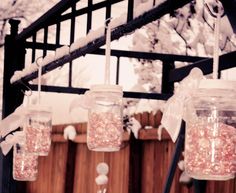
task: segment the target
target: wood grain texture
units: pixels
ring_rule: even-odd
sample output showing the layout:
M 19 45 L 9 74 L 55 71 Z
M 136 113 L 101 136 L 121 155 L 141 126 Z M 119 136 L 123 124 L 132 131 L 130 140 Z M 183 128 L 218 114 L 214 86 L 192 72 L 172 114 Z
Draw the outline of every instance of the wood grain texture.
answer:
M 138 140 L 132 135 L 130 136 L 127 131 L 123 134 L 124 144 L 122 148 L 119 152 L 99 152 L 89 151 L 86 144 L 87 123 L 72 124 L 76 129 L 77 135 L 74 141 L 69 142 L 63 138 L 63 134 L 64 128 L 69 125 L 59 125 L 53 126 L 52 140 L 53 142 L 49 156 L 39 158 L 39 172 L 38 179 L 34 182 L 27 182 L 26 187 L 26 193 L 97 193 L 100 187 L 95 183 L 95 179 L 98 175 L 96 171 L 97 164 L 101 162 L 106 162 L 109 166 L 110 170 L 108 175 L 109 179 L 107 186 L 107 193 L 162 193 L 168 170 L 172 157 L 175 145 L 164 128 L 162 132 L 162 141 L 157 140 L 157 133 L 162 114 L 159 110 L 156 114 L 149 113 L 137 114 L 133 115 L 141 124 L 143 128 L 139 132 Z M 236 193 L 236 179 L 226 181 L 207 181 L 207 193 Z M 179 178 L 182 172 L 177 168 L 171 188 L 171 193 L 194 193 L 193 187 L 187 186 L 179 183 Z M 143 129 L 147 126 L 153 127 L 150 129 Z
M 123 149 L 118 152 L 107 152 L 109 153 L 89 151 L 86 144 L 78 144 L 77 147 L 75 167 L 74 186 L 74 193 L 91 192 L 97 192 L 100 187 L 95 183 L 95 179 L 98 175 L 96 171 L 96 167 L 98 163 L 102 162 L 106 162 L 109 166 L 109 172 L 108 176 L 109 180 L 106 188 L 107 188 L 108 192 L 117 193 L 128 193 L 128 186 L 129 178 L 128 180 L 129 172 L 129 146 L 124 147 Z
M 49 155 L 44 157 L 44 156 L 39 157 L 38 173 L 38 177 L 36 181 L 27 183 L 26 193 L 51 193 L 55 192 L 60 193 L 64 193 L 65 180 L 66 168 L 66 160 L 68 148 L 68 144 L 66 143 L 60 143 L 56 144 L 52 144 L 51 149 Z

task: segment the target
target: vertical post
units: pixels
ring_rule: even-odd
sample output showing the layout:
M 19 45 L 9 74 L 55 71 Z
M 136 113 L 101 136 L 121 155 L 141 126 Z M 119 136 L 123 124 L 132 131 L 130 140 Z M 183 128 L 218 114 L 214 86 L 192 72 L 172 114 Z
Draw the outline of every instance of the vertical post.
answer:
M 71 8 L 72 11 L 70 12 L 72 13 L 71 20 L 70 37 L 70 43 L 71 45 L 74 41 L 75 37 L 75 18 L 76 6 L 76 2 L 74 3 L 72 3 Z M 73 74 L 72 69 L 73 69 L 72 66 L 73 62 L 71 61 L 69 64 L 69 75 L 68 86 L 71 87 L 72 85 L 72 77 L 73 75 L 72 72 Z
M 48 26 L 47 26 L 45 27 L 44 28 L 44 36 L 43 45 L 44 43 L 43 52 L 43 57 L 45 57 L 47 53 L 48 47 L 47 49 L 48 45 Z
M 110 2 L 107 2 L 106 7 L 106 14 L 105 18 L 106 20 L 110 18 L 111 18 L 111 6 Z
M 162 70 L 162 90 L 161 88 L 162 93 L 169 94 L 173 94 L 174 90 L 174 83 L 169 81 L 169 74 L 171 70 L 175 68 L 174 62 L 172 61 L 163 61 Z
M 118 55 L 117 59 L 116 68 L 116 84 L 118 85 L 119 84 L 119 80 L 120 68 L 120 58 Z
M 127 22 L 132 20 L 133 19 L 134 5 L 134 0 L 128 0 L 128 9 L 127 14 L 128 12 L 127 17 Z
M 130 141 L 129 146 L 130 144 L 130 150 L 129 173 L 129 193 L 141 193 L 141 176 L 142 170 L 142 144 L 141 140 L 136 140 L 133 134 L 130 137 Z
M 36 56 L 36 50 L 35 46 L 36 42 L 36 38 L 37 34 L 35 32 L 32 37 L 33 46 L 32 47 L 32 57 L 31 61 L 32 63 L 35 62 Z
M 185 131 L 185 122 L 183 121 L 182 120 L 180 132 L 179 136 L 177 140 L 175 150 L 172 159 L 171 165 L 170 165 L 166 181 L 164 187 L 163 193 L 169 193 L 170 191 L 174 176 L 177 166 L 178 162 L 184 147 Z
M 199 180 L 193 179 L 194 193 L 205 193 L 206 192 L 206 188 L 207 182 L 206 180 Z
M 2 105 L 3 113 L 2 111 L 3 118 L 7 116 L 13 112 L 17 106 L 21 105 L 23 98 L 23 94 L 18 86 L 10 84 L 10 79 L 14 73 L 14 71 L 22 69 L 24 64 L 25 54 L 25 50 L 23 46 L 23 42 L 15 40 L 18 30 L 18 26 L 21 21 L 15 20 L 10 20 L 9 22 L 11 26 L 11 34 L 6 36 L 5 41 L 4 69 L 3 80 L 3 107 Z M 0 151 L 0 193 L 19 193 L 25 190 L 21 188 L 24 184 L 13 180 L 12 175 L 12 151 L 5 156 Z
M 87 33 L 89 33 L 89 32 L 92 27 L 92 10 L 93 0 L 88 0 L 88 5 L 87 20 Z

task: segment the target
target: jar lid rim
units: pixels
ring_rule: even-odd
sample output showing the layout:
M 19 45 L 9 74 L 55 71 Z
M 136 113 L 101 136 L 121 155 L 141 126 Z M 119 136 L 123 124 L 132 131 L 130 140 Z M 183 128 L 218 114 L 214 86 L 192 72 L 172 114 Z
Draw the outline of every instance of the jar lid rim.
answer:
M 111 85 L 101 84 L 99 85 L 92 85 L 90 88 L 91 91 L 106 91 L 117 92 L 122 93 L 123 91 L 122 86 L 118 85 Z

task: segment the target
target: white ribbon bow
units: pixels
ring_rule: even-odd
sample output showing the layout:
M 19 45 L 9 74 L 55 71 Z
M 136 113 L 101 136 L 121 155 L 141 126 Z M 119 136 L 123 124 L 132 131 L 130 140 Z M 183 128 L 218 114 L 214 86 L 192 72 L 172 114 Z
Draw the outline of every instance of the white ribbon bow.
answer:
M 193 68 L 187 77 L 181 81 L 175 93 L 167 102 L 164 109 L 162 118 L 161 123 L 165 128 L 169 134 L 173 142 L 175 142 L 179 134 L 182 119 L 186 120 L 186 117 L 184 117 L 184 110 L 185 104 L 188 99 L 190 99 L 190 97 L 192 90 L 198 88 L 200 81 L 204 78 L 203 74 L 201 70 L 197 68 Z
M 4 137 L 9 133 L 15 130 L 21 126 L 22 126 L 24 119 L 25 119 L 25 115 L 27 111 L 26 107 L 20 106 L 11 114 L 2 120 L 0 122 L 0 136 L 3 137 Z
M 72 101 L 69 107 L 69 112 L 72 112 L 73 109 L 76 108 L 80 107 L 84 109 L 88 109 L 92 108 L 93 104 L 93 97 L 90 90 L 87 91 L 83 94 L 85 95 L 80 95 L 80 96 L 79 100 L 78 98 L 76 98 L 73 100 Z
M 10 134 L 9 133 L 13 131 L 22 126 L 24 121 L 27 110 L 27 108 L 22 106 L 20 106 L 11 114 L 2 120 L 0 122 L 0 137 L 2 137 L 2 138 L 6 136 L 5 140 L 1 142 L 0 146 L 4 155 L 5 155 L 9 152 L 13 145 L 17 143 L 17 142 L 21 142 L 23 140 L 24 136 L 22 131 L 17 131 L 12 134 Z M 7 137 L 7 134 L 9 134 L 9 135 Z
M 22 144 L 25 140 L 25 136 L 23 131 L 17 131 L 12 134 L 9 134 L 5 139 L 5 140 L 1 142 L 0 146 L 2 150 L 2 152 L 4 155 L 8 155 L 7 154 L 10 150 L 15 144 L 21 142 Z

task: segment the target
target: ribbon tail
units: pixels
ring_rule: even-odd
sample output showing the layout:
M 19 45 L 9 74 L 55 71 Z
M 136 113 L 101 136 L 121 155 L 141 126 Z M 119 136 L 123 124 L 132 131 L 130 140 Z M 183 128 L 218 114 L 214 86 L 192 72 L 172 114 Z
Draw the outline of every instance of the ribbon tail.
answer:
M 4 137 L 11 132 L 15 130 L 19 127 L 22 126 L 22 125 L 24 118 L 22 115 L 12 114 L 11 114 L 0 122 L 0 132 L 2 137 Z
M 182 120 L 184 108 L 183 104 L 180 103 L 176 100 L 171 100 L 169 104 L 168 102 L 165 110 L 164 109 L 163 116 L 161 122 L 161 123 L 164 127 L 170 136 L 173 142 L 175 142 L 176 141 L 180 131 L 180 128 Z
M 5 155 L 9 154 L 8 153 L 11 149 L 16 143 L 21 143 L 19 142 L 24 143 L 25 141 L 25 135 L 23 131 L 17 131 L 12 134 L 9 134 L 4 141 L 1 142 L 0 146 L 2 150 L 2 153 Z
M 86 91 L 84 95 L 80 95 L 80 98 L 77 98 L 73 99 L 71 103 L 70 102 L 69 110 L 70 114 L 73 110 L 74 109 L 80 107 L 84 109 L 90 109 L 92 104 L 91 92 L 90 91 Z
M 2 154 L 3 153 L 5 157 L 11 149 L 13 145 L 14 144 L 11 144 L 5 141 L 3 141 L 0 145 L 0 146 L 2 150 Z

